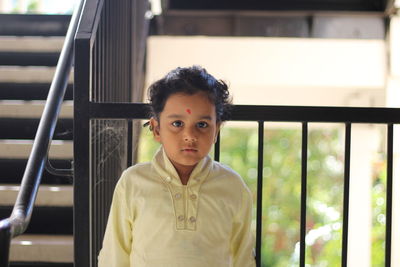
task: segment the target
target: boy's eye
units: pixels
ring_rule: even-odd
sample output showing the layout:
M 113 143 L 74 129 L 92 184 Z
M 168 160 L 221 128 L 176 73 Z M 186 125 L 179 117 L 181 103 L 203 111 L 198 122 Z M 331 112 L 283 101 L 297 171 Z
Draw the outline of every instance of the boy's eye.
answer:
M 198 122 L 197 125 L 197 127 L 202 128 L 207 128 L 208 127 L 208 123 L 206 122 Z
M 183 122 L 181 121 L 176 121 L 172 122 L 172 125 L 175 127 L 182 127 L 183 126 Z

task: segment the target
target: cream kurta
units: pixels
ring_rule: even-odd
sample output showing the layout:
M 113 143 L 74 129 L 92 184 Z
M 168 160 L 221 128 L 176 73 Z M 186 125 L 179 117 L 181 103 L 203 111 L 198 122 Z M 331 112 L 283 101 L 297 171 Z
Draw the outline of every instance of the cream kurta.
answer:
M 239 175 L 230 169 L 214 161 L 207 157 L 200 161 L 193 171 L 187 185 L 182 184 L 174 167 L 161 148 L 150 163 L 138 164 L 126 170 L 116 186 L 102 249 L 99 255 L 99 267 L 246 267 L 255 266 L 253 253 L 254 241 L 250 228 L 252 215 L 252 198 L 249 190 Z

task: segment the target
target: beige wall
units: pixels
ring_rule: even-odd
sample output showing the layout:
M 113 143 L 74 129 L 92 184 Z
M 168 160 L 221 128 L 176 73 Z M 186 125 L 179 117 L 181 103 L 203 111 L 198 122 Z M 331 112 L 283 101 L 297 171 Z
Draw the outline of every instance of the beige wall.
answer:
M 364 106 L 384 106 L 387 65 L 385 42 L 381 40 L 352 40 L 285 38 L 205 37 L 181 37 L 153 36 L 148 41 L 148 63 L 147 84 L 151 83 L 175 67 L 197 64 L 204 66 L 217 77 L 229 81 L 235 104 L 311 105 Z

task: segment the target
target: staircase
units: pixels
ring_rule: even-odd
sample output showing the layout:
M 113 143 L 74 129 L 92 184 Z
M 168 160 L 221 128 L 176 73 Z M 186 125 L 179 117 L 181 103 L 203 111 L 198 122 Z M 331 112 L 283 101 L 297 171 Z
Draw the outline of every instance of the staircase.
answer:
M 69 22 L 71 16 L 59 15 L 12 15 L 0 14 L 0 219 L 8 217 L 11 213 L 18 191 L 45 101 Z M 12 240 L 10 255 L 10 266 L 32 266 L 41 267 L 48 266 L 73 267 L 73 197 L 72 178 L 53 175 L 45 171 L 42 180 L 32 217 L 28 228 L 24 234 Z M 71 161 L 73 157 L 72 146 L 72 116 L 73 112 L 72 95 L 72 73 L 49 155 L 50 161 L 54 167 L 67 169 L 71 167 Z

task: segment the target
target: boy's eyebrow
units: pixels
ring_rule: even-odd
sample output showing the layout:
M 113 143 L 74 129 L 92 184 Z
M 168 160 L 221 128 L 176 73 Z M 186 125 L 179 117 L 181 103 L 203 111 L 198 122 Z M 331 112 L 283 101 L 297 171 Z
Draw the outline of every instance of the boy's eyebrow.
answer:
M 211 116 L 205 115 L 207 116 L 202 116 L 199 118 L 207 120 L 212 120 Z
M 173 118 L 180 119 L 184 117 L 185 117 L 185 116 L 177 114 L 171 114 L 166 117 L 168 118 Z M 212 117 L 208 115 L 203 115 L 205 116 L 199 116 L 199 119 L 210 120 L 211 122 L 212 118 Z

